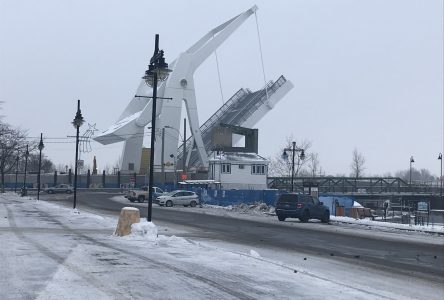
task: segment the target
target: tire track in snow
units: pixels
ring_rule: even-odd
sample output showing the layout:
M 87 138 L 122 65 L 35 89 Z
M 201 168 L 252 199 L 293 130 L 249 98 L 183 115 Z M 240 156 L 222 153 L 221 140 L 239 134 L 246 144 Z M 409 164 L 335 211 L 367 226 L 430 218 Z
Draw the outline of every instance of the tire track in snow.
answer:
M 195 280 L 201 282 L 237 299 L 253 300 L 257 297 L 253 297 L 245 293 L 232 289 L 223 284 L 219 283 L 214 280 L 182 269 L 176 266 L 154 260 L 144 256 L 96 239 L 80 232 L 67 226 L 48 213 L 37 208 L 40 214 L 50 219 L 59 226 L 69 232 L 95 245 L 114 250 L 125 254 L 131 257 L 135 257 L 142 261 L 147 262 L 157 267 L 162 267 L 177 273 L 186 278 Z M 14 218 L 10 209 L 6 207 L 11 227 L 13 227 L 16 235 L 23 240 L 31 244 L 39 250 L 43 254 L 63 265 L 99 290 L 113 298 L 120 299 L 131 299 L 126 297 L 115 289 L 110 295 L 110 293 L 112 289 L 105 286 L 92 276 L 86 273 L 77 267 L 64 264 L 64 258 L 53 252 L 42 244 L 25 237 L 23 233 L 15 223 Z M 238 277 L 232 276 L 227 276 L 224 274 L 219 274 L 218 279 L 223 279 L 228 282 L 237 282 Z M 256 289 L 250 288 L 246 292 L 252 293 L 250 292 L 259 293 Z
M 118 299 L 132 299 L 109 286 L 105 286 L 93 276 L 85 272 L 78 267 L 64 262 L 68 257 L 63 257 L 61 256 L 42 244 L 34 240 L 29 237 L 25 236 L 24 232 L 16 224 L 14 216 L 11 210 L 3 203 L 8 215 L 8 221 L 13 233 L 21 240 L 37 249 L 40 253 L 51 259 L 60 265 L 81 278 L 87 283 L 111 298 Z M 67 230 L 70 232 L 78 235 L 79 234 L 72 230 Z M 49 215 L 46 216 L 50 217 Z
M 226 250 L 226 251 L 256 260 L 277 266 L 286 269 L 290 270 L 291 272 L 295 272 L 300 273 L 307 276 L 331 283 L 354 290 L 377 297 L 380 299 L 388 299 L 395 300 L 398 298 L 393 298 L 380 294 L 369 291 L 364 289 L 349 285 L 343 282 L 341 282 L 324 277 L 315 274 L 305 270 L 297 270 L 297 268 L 291 267 L 278 262 L 277 262 L 260 257 L 253 256 L 245 253 L 234 251 Z

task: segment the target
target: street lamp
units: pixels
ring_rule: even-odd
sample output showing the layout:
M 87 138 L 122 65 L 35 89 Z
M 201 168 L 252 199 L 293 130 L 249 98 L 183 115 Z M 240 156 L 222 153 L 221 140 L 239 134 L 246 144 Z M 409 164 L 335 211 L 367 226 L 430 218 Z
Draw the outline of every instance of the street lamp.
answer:
M 286 151 L 292 151 L 292 163 L 291 182 L 291 192 L 295 191 L 294 190 L 294 172 L 295 156 L 295 152 L 301 152 L 300 156 L 298 157 L 302 160 L 306 159 L 305 158 L 305 154 L 304 149 L 297 148 L 296 146 L 296 142 L 292 142 L 292 148 L 285 148 L 284 151 L 282 155 L 282 157 L 284 160 L 288 160 L 288 153 L 287 155 Z
M 153 185 L 154 154 L 155 131 L 156 111 L 157 85 L 158 81 L 165 81 L 171 71 L 168 67 L 168 65 L 165 61 L 164 55 L 164 51 L 162 50 L 159 51 L 159 36 L 157 33 L 155 36 L 155 48 L 154 53 L 151 59 L 149 64 L 148 69 L 145 73 L 145 76 L 142 77 L 147 85 L 153 88 L 152 106 L 151 135 L 151 142 L 150 165 L 149 179 L 148 210 L 147 221 L 151 222 L 152 209 Z
M 26 184 L 27 165 L 29 155 L 28 146 L 29 145 L 26 145 L 25 160 L 24 178 L 24 181 L 21 195 L 22 197 L 27 195 Z
M 75 160 L 75 164 L 74 185 L 74 192 L 73 209 L 77 208 L 76 207 L 76 199 L 77 179 L 78 160 L 78 156 L 79 136 L 79 130 L 80 126 L 84 123 L 84 119 L 81 113 L 80 104 L 80 100 L 78 100 L 77 111 L 74 120 L 73 119 L 72 124 L 76 129 L 76 145 Z
M 443 194 L 443 174 L 442 172 L 443 168 L 442 157 L 442 153 L 439 153 L 438 160 L 440 160 L 440 168 L 441 166 L 440 171 L 440 196 L 442 200 Z
M 409 184 L 411 190 L 412 178 L 412 163 L 414 163 L 415 162 L 413 156 L 411 156 L 410 159 L 410 164 L 409 179 Z
M 16 166 L 15 183 L 14 191 L 16 194 L 17 189 L 18 175 L 19 167 L 20 151 L 18 148 L 17 150 Z
M 176 160 L 176 156 L 175 158 L 174 154 L 170 154 L 170 158 L 173 158 L 174 160 L 174 189 L 176 188 L 177 178 L 177 173 Z
M 38 186 L 37 195 L 37 200 L 39 200 L 40 188 L 40 183 L 41 163 L 42 151 L 44 147 L 44 145 L 42 137 L 42 132 L 41 135 L 40 141 L 38 145 L 39 153 L 39 164 L 38 173 L 37 182 Z
M 178 129 L 168 125 L 167 125 L 163 128 L 166 128 L 174 130 L 177 132 L 182 140 L 183 146 L 182 146 L 184 150 L 183 151 L 182 159 L 183 161 L 183 173 L 186 173 L 186 137 L 183 137 Z M 184 128 L 186 127 L 186 119 L 184 119 Z M 185 128 L 184 130 L 184 134 L 186 133 Z

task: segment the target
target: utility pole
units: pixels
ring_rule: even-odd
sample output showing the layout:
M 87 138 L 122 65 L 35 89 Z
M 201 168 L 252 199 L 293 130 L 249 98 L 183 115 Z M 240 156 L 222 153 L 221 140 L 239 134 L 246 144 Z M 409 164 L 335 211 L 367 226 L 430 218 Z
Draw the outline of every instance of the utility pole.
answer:
M 165 175 L 165 169 L 164 152 L 165 134 L 165 127 L 163 127 L 162 130 L 162 137 L 161 160 L 161 171 L 163 175 L 163 183 L 164 185 L 166 180 Z
M 186 148 L 186 118 L 184 118 L 184 127 L 183 144 L 183 174 L 187 175 L 186 174 L 186 161 L 187 157 Z
M 18 173 L 19 169 L 19 163 L 20 155 L 20 151 L 18 148 L 17 150 L 16 166 L 15 183 L 14 192 L 18 191 L 17 190 Z

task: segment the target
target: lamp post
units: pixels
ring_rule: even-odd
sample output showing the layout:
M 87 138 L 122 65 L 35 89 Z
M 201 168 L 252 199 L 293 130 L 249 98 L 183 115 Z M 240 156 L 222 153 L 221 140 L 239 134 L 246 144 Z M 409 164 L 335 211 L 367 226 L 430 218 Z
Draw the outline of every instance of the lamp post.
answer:
M 81 113 L 80 104 L 80 100 L 78 100 L 77 111 L 74 120 L 73 119 L 72 124 L 76 129 L 76 145 L 75 160 L 75 164 L 74 185 L 74 192 L 73 209 L 77 208 L 76 207 L 76 199 L 77 179 L 78 160 L 78 156 L 79 136 L 79 130 L 80 126 L 84 123 L 84 119 Z
M 409 178 L 409 185 L 412 192 L 412 186 L 411 188 L 412 180 L 412 163 L 414 163 L 415 162 L 413 156 L 411 156 L 410 159 L 410 163 Z
M 40 181 L 41 165 L 42 151 L 44 147 L 44 145 L 42 137 L 42 132 L 41 135 L 40 141 L 38 145 L 39 153 L 39 164 L 37 180 L 38 187 L 37 190 L 37 200 L 39 200 L 40 188 Z
M 28 149 L 28 145 L 26 145 L 25 160 L 24 178 L 24 180 L 23 187 L 21 195 L 22 197 L 27 195 L 26 184 L 27 165 L 29 153 Z
M 183 145 L 182 146 L 184 150 L 183 153 L 182 158 L 183 156 L 183 173 L 187 173 L 185 172 L 186 164 L 186 138 L 182 136 L 182 135 L 178 129 L 170 126 L 168 125 L 167 124 L 164 128 L 172 129 L 172 130 L 176 131 L 182 140 Z M 186 119 L 184 119 L 184 126 L 186 126 Z M 184 129 L 184 134 L 186 134 L 186 132 Z
M 294 190 L 294 171 L 295 157 L 295 153 L 297 152 L 301 152 L 299 158 L 304 161 L 305 155 L 304 149 L 297 148 L 296 146 L 296 142 L 292 142 L 292 148 L 285 148 L 283 153 L 282 156 L 283 159 L 286 160 L 288 159 L 288 153 L 287 155 L 286 151 L 292 151 L 292 162 L 291 181 L 291 192 L 295 191 Z
M 443 176 L 442 169 L 443 171 L 442 153 L 439 153 L 438 160 L 440 160 L 440 195 L 442 201 L 443 199 L 442 200 L 443 197 Z
M 17 190 L 18 175 L 19 167 L 20 151 L 18 148 L 17 150 L 16 167 L 15 182 L 14 191 L 16 194 Z
M 175 158 L 174 154 L 170 154 L 170 158 L 173 158 L 174 160 L 174 189 L 176 188 L 177 178 L 177 173 L 176 160 L 176 156 Z
M 164 51 L 159 49 L 159 36 L 157 33 L 155 36 L 155 48 L 154 53 L 150 61 L 148 68 L 145 73 L 144 80 L 147 85 L 153 88 L 152 107 L 151 134 L 151 144 L 149 181 L 148 200 L 148 210 L 147 221 L 151 222 L 152 209 L 153 185 L 154 154 L 155 136 L 156 111 L 157 85 L 158 81 L 165 81 L 168 77 L 171 70 L 168 69 L 168 65 L 165 61 L 164 55 Z
M 184 175 L 186 179 L 187 174 L 186 167 L 186 159 L 187 155 L 186 148 L 186 120 L 184 117 L 184 123 L 183 127 L 184 131 L 183 142 L 183 159 L 182 157 L 183 165 L 183 177 Z

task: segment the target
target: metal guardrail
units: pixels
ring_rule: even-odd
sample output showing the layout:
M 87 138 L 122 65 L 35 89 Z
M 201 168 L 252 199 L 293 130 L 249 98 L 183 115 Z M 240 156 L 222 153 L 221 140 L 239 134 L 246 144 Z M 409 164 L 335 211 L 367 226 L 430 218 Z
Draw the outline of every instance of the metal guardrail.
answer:
M 324 193 L 339 193 L 362 194 L 400 193 L 429 194 L 440 195 L 440 187 L 435 185 L 426 185 L 422 183 L 413 182 L 411 186 L 407 181 L 397 177 L 363 177 L 359 178 L 349 177 L 332 177 L 298 177 L 294 178 L 294 186 L 298 189 L 302 189 L 305 183 L 313 183 L 318 186 L 319 192 Z M 291 177 L 268 177 L 268 188 L 288 189 L 291 183 Z

